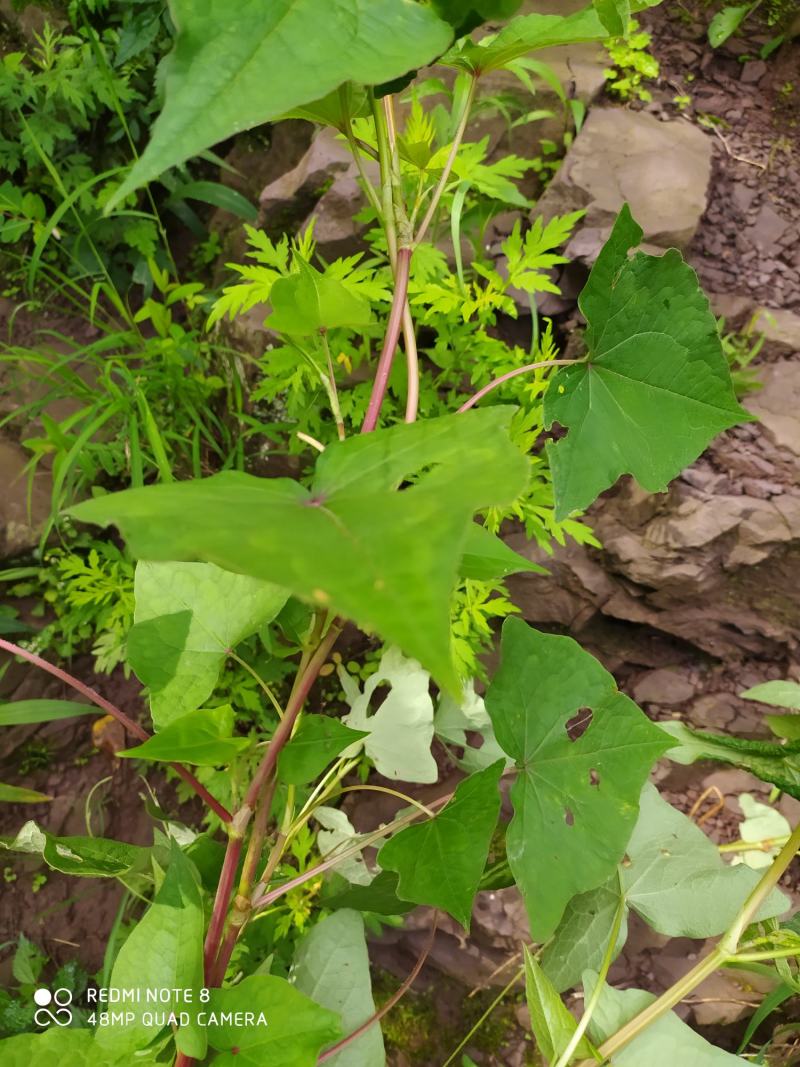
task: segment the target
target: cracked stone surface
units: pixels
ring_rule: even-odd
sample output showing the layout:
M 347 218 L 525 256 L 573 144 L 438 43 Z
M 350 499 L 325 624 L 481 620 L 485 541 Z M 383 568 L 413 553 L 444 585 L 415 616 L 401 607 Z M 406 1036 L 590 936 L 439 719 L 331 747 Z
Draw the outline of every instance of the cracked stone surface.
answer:
M 625 201 L 644 230 L 644 243 L 659 249 L 670 247 L 686 248 L 693 239 L 706 207 L 706 194 L 711 174 L 711 140 L 698 128 L 682 121 L 664 122 L 647 113 L 609 107 L 593 108 L 558 172 L 535 209 L 546 218 L 580 209 L 587 211 L 581 228 L 567 246 L 566 255 L 592 263 L 609 234 L 614 220 Z

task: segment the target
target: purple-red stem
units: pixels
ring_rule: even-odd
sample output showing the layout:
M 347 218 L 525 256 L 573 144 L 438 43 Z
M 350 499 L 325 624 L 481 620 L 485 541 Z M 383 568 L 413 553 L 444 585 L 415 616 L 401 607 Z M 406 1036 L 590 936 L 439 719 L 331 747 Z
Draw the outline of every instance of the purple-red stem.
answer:
M 5 650 L 25 660 L 57 678 L 85 697 L 119 721 L 129 732 L 142 741 L 148 741 L 151 735 L 142 727 L 128 716 L 120 709 L 103 697 L 92 688 L 62 669 L 52 664 L 33 653 L 17 645 L 0 638 L 0 648 Z M 187 768 L 177 762 L 169 764 L 207 805 L 226 823 L 230 823 L 232 817 L 225 807 L 218 802 Z
M 204 967 L 206 980 L 209 985 L 218 953 L 229 903 L 243 846 L 243 831 L 238 829 L 229 837 L 204 947 Z
M 408 991 L 419 974 L 433 946 L 438 920 L 438 913 L 434 913 L 433 920 L 428 941 L 410 973 L 403 983 L 390 998 L 363 1023 L 354 1031 L 323 1052 L 318 1058 L 317 1063 L 322 1064 L 359 1038 L 364 1033 L 383 1018 L 399 1001 Z
M 546 367 L 567 365 L 576 362 L 572 360 L 558 359 L 540 361 L 513 369 L 494 379 L 478 391 L 458 408 L 457 413 L 463 413 L 471 408 L 490 392 L 505 382 L 521 375 Z
M 400 334 L 402 329 L 404 313 L 407 298 L 412 250 L 410 247 L 400 247 L 397 253 L 394 296 L 383 347 L 376 371 L 373 387 L 361 432 L 365 433 L 373 431 L 377 425 L 381 407 L 384 399 Z
M 283 716 L 268 746 L 267 751 L 252 781 L 245 799 L 245 805 L 254 810 L 266 779 L 275 771 L 279 754 L 290 738 L 297 718 L 317 677 L 341 631 L 341 627 L 334 622 L 309 661 L 290 697 Z

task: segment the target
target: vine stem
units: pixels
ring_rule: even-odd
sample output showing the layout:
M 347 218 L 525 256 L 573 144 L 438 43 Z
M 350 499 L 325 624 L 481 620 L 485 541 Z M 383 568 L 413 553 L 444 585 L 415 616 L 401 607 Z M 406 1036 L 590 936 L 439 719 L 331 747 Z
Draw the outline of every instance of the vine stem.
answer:
M 106 712 L 122 724 L 128 732 L 143 742 L 149 740 L 151 735 L 141 726 L 95 690 L 67 672 L 24 648 L 0 638 L 0 648 L 17 656 L 57 678 Z M 219 817 L 225 824 L 231 824 L 232 814 L 221 804 L 210 793 L 186 767 L 176 762 L 170 762 L 170 766 Z
M 387 388 L 392 365 L 402 326 L 407 298 L 412 248 L 402 247 L 397 250 L 397 265 L 393 301 L 383 347 L 379 360 L 368 406 L 361 432 L 366 433 L 375 430 Z
M 442 173 L 426 213 L 414 238 L 414 245 L 420 244 L 424 238 L 432 221 L 448 182 L 460 147 L 464 137 L 477 87 L 477 77 L 473 76 L 468 90 L 463 109 L 450 151 Z
M 354 1031 L 323 1052 L 318 1058 L 317 1063 L 322 1064 L 363 1035 L 370 1028 L 382 1019 L 402 998 L 410 989 L 420 972 L 433 946 L 438 923 L 438 912 L 435 911 L 428 939 L 412 970 L 402 984 L 388 1000 L 363 1023 Z
M 679 1003 L 718 968 L 736 959 L 736 953 L 743 933 L 757 915 L 765 900 L 775 888 L 800 848 L 800 824 L 798 824 L 778 855 L 749 895 L 738 915 L 718 944 L 710 953 L 668 990 L 606 1040 L 598 1049 L 603 1063 L 627 1045 L 645 1029 Z M 582 1061 L 577 1067 L 597 1067 L 597 1062 L 593 1059 Z
M 625 896 L 621 890 L 620 899 L 615 914 L 609 939 L 600 968 L 596 985 L 588 1001 L 585 1005 L 581 1018 L 568 1044 L 558 1059 L 555 1067 L 568 1067 L 587 1029 L 601 997 L 604 983 L 614 958 L 614 954 L 625 911 Z
M 580 361 L 565 359 L 553 359 L 535 362 L 514 369 L 494 379 L 475 393 L 457 409 L 457 413 L 462 413 L 470 409 L 489 393 L 507 381 L 519 376 L 545 367 L 569 365 Z

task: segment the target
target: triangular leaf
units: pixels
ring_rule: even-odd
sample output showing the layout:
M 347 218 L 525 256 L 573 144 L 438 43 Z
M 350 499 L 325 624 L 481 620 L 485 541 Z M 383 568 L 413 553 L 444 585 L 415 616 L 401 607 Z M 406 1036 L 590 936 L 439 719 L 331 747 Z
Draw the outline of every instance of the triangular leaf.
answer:
M 240 642 L 276 617 L 289 597 L 286 590 L 254 577 L 232 573 L 211 563 L 141 561 L 137 564 L 134 583 L 135 601 L 134 625 L 128 636 L 129 661 L 140 680 L 149 687 L 152 716 L 156 727 L 163 727 L 202 705 L 212 693 L 227 655 Z
M 119 757 L 159 762 L 180 762 L 200 766 L 220 766 L 229 764 L 236 755 L 248 747 L 251 742 L 245 737 L 232 737 L 234 714 L 229 704 L 217 708 L 197 710 L 171 722 L 146 741 L 136 747 L 115 753 Z
M 453 916 L 465 929 L 469 929 L 473 902 L 485 865 L 500 806 L 498 783 L 504 767 L 502 760 L 485 770 L 475 773 L 460 783 L 448 805 L 433 818 L 400 831 L 382 847 L 378 857 L 380 867 L 399 873 L 398 895 L 413 902 L 441 908 Z
M 194 867 L 173 841 L 170 860 L 163 882 L 151 905 L 129 934 L 118 954 L 109 981 L 109 988 L 132 992 L 133 996 L 145 988 L 181 989 L 199 991 L 203 984 L 203 911 L 199 881 Z M 95 1037 L 99 1045 L 117 1054 L 131 1053 L 146 1046 L 164 1028 L 156 1016 L 150 1020 L 141 1012 L 137 1012 L 133 1021 L 122 1027 L 99 1027 Z M 205 1031 L 193 1023 L 180 1031 L 182 1047 L 197 1059 L 205 1054 Z
M 346 748 L 366 736 L 366 732 L 350 729 L 338 719 L 321 715 L 305 715 L 289 744 L 279 753 L 278 770 L 280 780 L 291 785 L 303 785 L 312 781 L 325 769 L 332 758 L 338 755 Z
M 628 252 L 641 241 L 642 232 L 625 204 L 581 294 L 579 305 L 588 323 L 586 337 L 588 357 L 562 369 L 550 380 L 544 407 L 546 429 L 558 422 L 569 431 L 564 439 L 546 444 L 554 478 L 557 519 L 587 506 L 623 474 L 632 474 L 647 492 L 664 491 L 672 478 L 697 458 L 715 434 L 751 417 L 737 402 L 713 313 L 692 269 L 673 248 L 658 258 L 640 253 L 628 260 Z
M 270 301 L 273 310 L 266 323 L 268 328 L 280 333 L 302 336 L 340 327 L 358 328 L 367 326 L 371 320 L 371 308 L 369 303 L 336 279 L 323 274 L 302 260 L 298 260 L 297 272 L 278 279 L 271 288 Z
M 500 746 L 517 761 L 520 772 L 510 792 L 515 812 L 506 837 L 509 864 L 526 901 L 533 939 L 543 941 L 553 933 L 571 897 L 605 883 L 621 859 L 637 817 L 639 795 L 653 763 L 670 746 L 670 740 L 616 686 L 613 677 L 572 639 L 537 632 L 518 619 L 507 619 L 502 629 L 502 663 L 487 693 L 486 704 Z M 582 725 L 583 735 L 571 739 Z
M 117 877 L 130 871 L 135 867 L 144 868 L 150 854 L 150 849 L 110 839 L 91 837 L 58 837 L 42 830 L 33 820 L 25 823 L 12 841 L 0 841 L 0 847 L 13 851 L 41 855 L 49 867 L 60 872 L 74 876 L 93 877 Z
M 70 510 L 81 521 L 119 524 L 135 556 L 150 560 L 207 560 L 232 571 L 277 583 L 320 606 L 333 609 L 398 646 L 429 669 L 439 683 L 457 692 L 461 688 L 451 659 L 449 603 L 472 517 L 480 508 L 511 503 L 525 487 L 529 466 L 507 434 L 512 409 L 502 406 L 398 426 L 331 444 L 319 459 L 311 490 L 287 479 L 264 479 L 229 471 L 207 479 L 150 486 L 95 498 Z M 414 483 L 397 492 L 397 486 L 411 478 Z
M 372 1016 L 375 1009 L 364 925 L 361 915 L 352 910 L 340 910 L 318 922 L 298 945 L 292 966 L 291 979 L 295 987 L 318 1004 L 340 1016 L 344 1034 L 352 1033 Z M 384 1067 L 386 1060 L 380 1026 L 376 1023 L 357 1039 L 328 1061 L 332 1067 Z
M 347 80 L 373 86 L 432 61 L 452 40 L 452 29 L 430 9 L 409 0 L 310 0 L 239 0 L 233 5 L 227 0 L 171 0 L 170 10 L 178 32 L 174 48 L 165 65 L 165 105 L 152 130 L 151 141 L 109 206 L 160 174 L 230 136 L 276 118 L 298 106 L 321 98 Z
M 339 1016 L 315 1003 L 281 977 L 253 975 L 230 988 L 212 990 L 208 1010 L 208 1044 L 220 1053 L 211 1060 L 212 1067 L 304 1067 L 316 1067 L 319 1051 L 341 1035 Z M 253 1013 L 255 1022 L 241 1025 L 244 1013 Z

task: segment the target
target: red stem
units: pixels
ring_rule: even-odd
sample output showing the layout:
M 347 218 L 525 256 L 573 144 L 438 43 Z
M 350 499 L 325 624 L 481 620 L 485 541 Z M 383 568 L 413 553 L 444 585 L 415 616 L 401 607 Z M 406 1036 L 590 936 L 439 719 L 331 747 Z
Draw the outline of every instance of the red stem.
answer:
M 243 835 L 238 829 L 229 837 L 204 948 L 204 968 L 207 984 L 210 986 L 218 953 L 228 907 L 236 876 L 237 869 L 243 846 Z
M 120 709 L 103 697 L 92 688 L 62 669 L 52 664 L 33 653 L 17 645 L 0 638 L 0 648 L 5 650 L 25 660 L 57 678 L 101 708 L 116 719 L 132 734 L 142 741 L 148 741 L 151 735 L 135 721 L 130 718 Z M 230 823 L 232 818 L 231 813 L 215 799 L 187 768 L 177 762 L 169 764 L 224 822 Z
M 571 364 L 574 360 L 556 359 L 540 361 L 516 368 L 494 379 L 478 391 L 458 408 L 457 413 L 462 413 L 470 409 L 486 395 L 505 382 L 523 374 L 529 373 L 535 370 L 551 366 L 561 366 Z
M 383 347 L 378 364 L 367 411 L 361 432 L 365 433 L 373 431 L 376 427 L 390 376 L 392 365 L 403 323 L 404 311 L 407 297 L 412 249 L 408 247 L 400 247 L 397 253 L 394 296 Z
M 381 1020 L 399 1001 L 408 991 L 420 972 L 433 946 L 439 914 L 435 911 L 428 941 L 410 973 L 403 983 L 387 1002 L 354 1031 L 323 1052 L 318 1058 L 317 1064 L 323 1063 L 335 1055 L 344 1048 L 356 1040 L 372 1026 Z
M 297 718 L 317 677 L 341 631 L 341 627 L 334 622 L 311 658 L 291 695 L 282 718 L 270 742 L 264 757 L 252 781 L 245 799 L 245 804 L 251 811 L 255 808 L 259 796 L 266 780 L 275 769 L 279 754 L 290 738 Z

